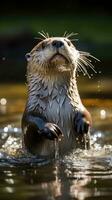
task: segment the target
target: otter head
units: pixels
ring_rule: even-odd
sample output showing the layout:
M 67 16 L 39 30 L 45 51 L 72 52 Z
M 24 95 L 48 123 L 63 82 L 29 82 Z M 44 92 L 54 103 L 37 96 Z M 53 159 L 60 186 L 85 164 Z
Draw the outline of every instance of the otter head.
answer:
M 77 51 L 75 47 L 68 38 L 60 37 L 54 37 L 50 38 L 47 38 L 42 41 L 34 47 L 30 53 L 26 54 L 27 59 L 28 63 L 29 72 L 34 73 L 41 73 L 49 72 L 51 73 L 49 74 L 62 72 L 69 71 L 76 68 L 78 57 L 79 59 L 79 51 Z
M 54 77 L 57 73 L 58 77 L 63 73 L 60 72 L 64 72 L 67 74 L 71 74 L 67 72 L 73 72 L 73 74 L 75 74 L 74 72 L 81 72 L 85 75 L 88 75 L 89 78 L 90 76 L 87 70 L 87 66 L 90 67 L 96 74 L 94 67 L 91 62 L 90 57 L 100 61 L 97 59 L 89 53 L 87 52 L 78 51 L 69 39 L 69 36 L 67 37 L 47 37 L 43 36 L 45 37 L 44 40 L 43 40 L 34 47 L 30 53 L 26 54 L 26 56 L 28 63 L 28 74 L 34 75 L 39 74 L 39 75 L 43 74 L 44 75 L 46 74 L 52 76 L 54 73 Z M 71 34 L 69 35 L 71 36 L 73 35 Z

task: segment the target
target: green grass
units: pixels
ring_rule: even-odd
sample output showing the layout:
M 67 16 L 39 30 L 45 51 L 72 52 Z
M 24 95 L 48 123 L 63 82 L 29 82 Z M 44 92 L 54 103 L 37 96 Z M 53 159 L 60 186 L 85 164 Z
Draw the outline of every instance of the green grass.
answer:
M 79 34 L 77 37 L 81 40 L 87 40 L 92 41 L 98 43 L 109 44 L 107 43 L 112 44 L 112 16 L 96 15 L 91 14 L 85 15 L 78 14 L 76 15 L 52 15 L 46 16 L 48 15 L 42 16 L 15 16 L 1 17 L 0 22 L 0 34 L 6 34 L 8 35 L 17 34 L 23 30 L 28 30 L 32 32 L 34 36 L 35 36 L 39 35 L 37 34 L 38 32 L 43 30 L 48 32 L 52 35 L 63 35 L 63 34 L 66 30 L 69 32 L 78 32 Z
M 81 50 L 89 51 L 92 54 L 97 57 L 102 61 L 103 60 L 112 60 L 112 54 L 111 56 L 112 48 L 112 16 L 104 15 L 96 15 L 92 14 L 88 13 L 90 14 L 71 14 L 67 15 L 63 14 L 55 15 L 48 14 L 50 15 L 27 16 L 23 15 L 19 16 L 2 16 L 0 19 L 0 36 L 4 35 L 7 37 L 13 37 L 14 35 L 18 35 L 24 32 L 28 32 L 32 34 L 32 37 L 39 37 L 41 36 L 37 33 L 43 30 L 49 33 L 51 37 L 52 36 L 63 36 L 63 35 L 65 31 L 78 33 L 78 35 L 74 37 L 80 41 L 76 42 L 76 47 L 81 44 Z M 84 47 L 82 50 L 82 46 Z

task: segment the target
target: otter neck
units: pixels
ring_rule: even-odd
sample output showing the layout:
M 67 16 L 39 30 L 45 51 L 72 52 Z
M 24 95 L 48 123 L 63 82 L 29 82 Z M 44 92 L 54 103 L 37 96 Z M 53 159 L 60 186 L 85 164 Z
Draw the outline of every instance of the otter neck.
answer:
M 79 96 L 76 79 L 76 72 L 74 71 L 68 71 L 68 72 L 61 74 L 63 73 L 60 73 L 52 75 L 46 74 L 47 75 L 39 74 L 28 74 L 27 80 L 28 84 L 28 100 L 29 104 L 35 105 L 35 102 L 37 102 L 37 98 L 42 100 L 42 99 L 46 100 L 45 99 L 49 101 L 49 99 L 55 99 L 57 95 L 61 95 L 66 97 L 70 99 L 70 101 L 74 108 L 75 107 L 81 107 L 82 104 Z

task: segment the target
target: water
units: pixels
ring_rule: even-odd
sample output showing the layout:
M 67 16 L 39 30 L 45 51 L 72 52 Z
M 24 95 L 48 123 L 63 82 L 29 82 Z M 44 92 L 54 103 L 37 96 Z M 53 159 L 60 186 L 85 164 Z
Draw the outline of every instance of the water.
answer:
M 51 161 L 38 158 L 27 153 L 22 150 L 22 146 L 21 137 L 22 137 L 20 124 L 22 112 L 24 108 L 25 103 L 24 88 L 23 86 L 16 86 L 16 91 L 10 85 L 10 91 L 5 90 L 5 85 L 1 93 L 0 102 L 0 200 L 10 199 L 14 199 L 19 200 L 19 199 L 44 200 L 70 200 L 75 199 L 79 200 L 92 199 L 99 199 L 103 200 L 107 198 L 112 200 L 112 109 L 111 111 L 112 105 L 111 99 L 87 99 L 83 100 L 85 105 L 86 105 L 92 114 L 93 122 L 94 125 L 91 132 L 91 140 L 92 150 L 79 150 L 73 151 L 70 155 L 66 155 L 62 158 L 59 158 L 58 151 L 58 142 L 55 143 L 56 151 L 55 159 Z

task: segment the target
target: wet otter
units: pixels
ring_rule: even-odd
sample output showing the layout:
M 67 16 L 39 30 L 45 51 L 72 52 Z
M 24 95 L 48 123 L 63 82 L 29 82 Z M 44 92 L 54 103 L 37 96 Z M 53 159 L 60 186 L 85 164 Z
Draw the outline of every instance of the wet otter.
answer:
M 77 87 L 76 78 L 76 74 L 78 70 L 82 71 L 87 72 L 84 65 L 88 65 L 92 66 L 89 59 L 90 54 L 85 52 L 79 52 L 71 42 L 68 37 L 47 37 L 34 47 L 31 52 L 26 55 L 28 63 L 27 70 L 27 74 L 28 96 L 25 110 L 23 116 L 22 120 L 23 140 L 25 146 L 27 150 L 33 154 L 47 156 L 52 156 L 54 153 L 54 143 L 55 139 L 61 137 L 61 141 L 59 143 L 59 150 L 61 154 L 68 152 L 73 148 L 81 148 L 90 147 L 90 142 L 89 131 L 91 124 L 91 118 L 90 114 L 87 110 L 83 105 L 80 98 Z

